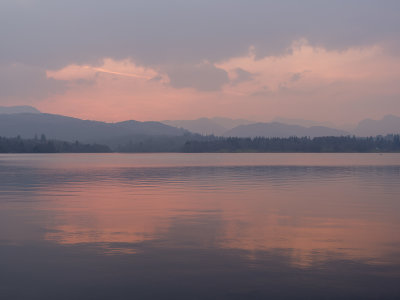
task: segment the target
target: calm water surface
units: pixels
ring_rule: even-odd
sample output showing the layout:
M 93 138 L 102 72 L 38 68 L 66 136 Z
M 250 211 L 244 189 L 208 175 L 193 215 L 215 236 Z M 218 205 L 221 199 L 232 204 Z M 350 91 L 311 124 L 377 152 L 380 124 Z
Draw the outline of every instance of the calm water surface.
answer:
M 42 155 L 0 155 L 0 299 L 400 299 L 400 154 L 117 154 L 48 154 Z

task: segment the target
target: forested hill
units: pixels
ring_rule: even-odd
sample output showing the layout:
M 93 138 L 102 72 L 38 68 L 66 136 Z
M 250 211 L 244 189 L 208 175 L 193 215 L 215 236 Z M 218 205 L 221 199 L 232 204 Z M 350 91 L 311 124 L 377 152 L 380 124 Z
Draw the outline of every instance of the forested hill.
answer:
M 112 123 L 88 120 L 84 120 L 76 118 L 53 114 L 35 113 L 19 113 L 17 114 L 0 114 L 0 136 L 9 137 L 19 136 L 26 139 L 32 138 L 36 134 L 45 134 L 47 138 L 72 142 L 77 140 L 84 143 L 94 143 L 105 144 L 111 147 L 130 138 L 135 139 L 139 136 L 179 136 L 185 134 L 185 130 L 173 127 L 157 122 L 142 122 L 131 120 L 122 122 Z
M 21 139 L 20 137 L 10 138 L 0 137 L 0 153 L 104 153 L 111 152 L 110 148 L 107 146 L 96 144 L 84 144 L 77 142 L 72 143 L 63 141 L 53 140 L 47 140 L 43 134 L 39 140 L 39 138 L 29 139 Z

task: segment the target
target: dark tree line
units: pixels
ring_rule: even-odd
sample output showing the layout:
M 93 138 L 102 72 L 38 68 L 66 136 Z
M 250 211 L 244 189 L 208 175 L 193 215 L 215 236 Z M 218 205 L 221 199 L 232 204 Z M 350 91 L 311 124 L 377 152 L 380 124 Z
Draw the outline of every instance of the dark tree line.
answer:
M 83 144 L 79 142 L 72 143 L 63 141 L 53 140 L 47 140 L 43 134 L 39 140 L 36 136 L 34 139 L 23 139 L 19 137 L 11 138 L 0 137 L 0 153 L 100 153 L 111 152 L 110 148 L 107 146 L 95 144 Z
M 389 152 L 400 152 L 400 140 L 399 135 L 392 135 L 362 138 L 353 136 L 331 137 L 318 137 L 314 138 L 304 137 L 276 138 L 267 138 L 263 137 L 253 138 L 246 138 L 205 136 L 194 134 L 189 134 L 181 136 L 147 137 L 129 140 L 127 143 L 117 146 L 115 150 L 118 152 L 180 152 L 192 153 L 213 152 L 312 152 L 316 153 L 321 152 Z
M 314 153 L 331 152 L 400 152 L 400 135 L 388 135 L 386 136 L 369 137 L 365 138 L 352 136 L 332 137 L 321 137 L 311 138 L 307 137 L 273 138 L 266 138 L 262 137 L 254 138 L 237 138 L 233 137 L 225 138 L 217 137 L 203 141 L 199 140 L 188 141 L 183 145 L 182 152 L 275 152 L 310 152 Z
M 205 136 L 192 134 L 178 136 L 143 136 L 130 139 L 124 144 L 120 144 L 112 149 L 116 152 L 128 152 L 132 153 L 155 152 L 177 152 L 194 153 L 217 152 L 306 152 L 314 153 L 335 152 L 341 153 L 350 152 L 362 153 L 375 152 L 400 152 L 400 135 L 392 135 L 362 138 L 353 136 L 331 137 L 320 137 L 312 138 L 306 137 L 272 138 L 259 137 L 255 138 L 246 138 Z M 84 144 L 77 142 L 73 143 L 55 140 L 47 140 L 43 134 L 40 138 L 36 137 L 34 139 L 8 138 L 0 137 L 0 153 L 102 153 L 113 152 L 108 146 L 96 144 Z
M 179 136 L 138 136 L 134 138 L 129 139 L 128 142 L 119 145 L 115 148 L 116 152 L 137 153 L 166 152 L 182 152 L 183 146 L 190 140 L 205 140 L 210 138 L 195 134 L 186 134 Z

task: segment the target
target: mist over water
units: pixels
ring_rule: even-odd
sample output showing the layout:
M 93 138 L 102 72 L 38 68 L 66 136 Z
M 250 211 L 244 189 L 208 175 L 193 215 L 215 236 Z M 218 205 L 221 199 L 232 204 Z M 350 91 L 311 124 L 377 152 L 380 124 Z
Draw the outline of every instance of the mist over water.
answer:
M 398 299 L 400 295 L 399 281 L 400 277 L 400 154 L 97 154 L 48 154 L 42 155 L 0 155 L 0 299 L 304 299 Z

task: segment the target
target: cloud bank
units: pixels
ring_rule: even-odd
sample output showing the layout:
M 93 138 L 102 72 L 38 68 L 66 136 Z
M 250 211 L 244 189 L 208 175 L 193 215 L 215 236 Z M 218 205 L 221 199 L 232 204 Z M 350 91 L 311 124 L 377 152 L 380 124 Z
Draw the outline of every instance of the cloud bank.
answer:
M 195 107 L 198 114 L 217 115 L 225 112 L 231 116 L 270 118 L 272 113 L 293 117 L 292 106 L 285 103 L 291 99 L 295 108 L 300 102 L 304 107 L 309 106 L 312 113 L 301 112 L 304 117 L 321 116 L 321 108 L 327 102 L 342 108 L 357 107 L 363 100 L 362 111 L 370 117 L 376 108 L 382 113 L 382 101 L 388 111 L 400 113 L 397 90 L 398 74 L 384 68 L 397 65 L 400 52 L 400 2 L 396 0 L 339 0 L 335 1 L 303 0 L 259 1 L 205 0 L 201 1 L 163 0 L 108 1 L 104 0 L 3 0 L 0 4 L 0 104 L 22 104 L 34 101 L 43 109 L 54 109 L 55 102 L 60 109 L 73 114 L 72 105 L 81 106 L 76 110 L 88 117 L 107 118 L 90 110 L 113 104 L 113 120 L 126 117 L 118 108 L 137 112 L 131 116 L 137 118 L 173 118 L 173 114 L 162 116 L 158 113 L 167 103 L 181 119 L 186 114 L 196 116 L 186 108 Z M 371 53 L 365 66 L 356 62 L 366 60 L 365 53 Z M 369 95 L 362 90 L 363 84 L 368 84 Z M 96 97 L 98 101 L 96 108 L 89 100 Z M 347 64 L 356 65 L 357 69 L 348 69 Z M 152 103 L 153 109 L 146 108 L 147 103 Z M 262 117 L 259 111 L 268 110 Z M 286 65 L 277 67 L 285 61 Z

